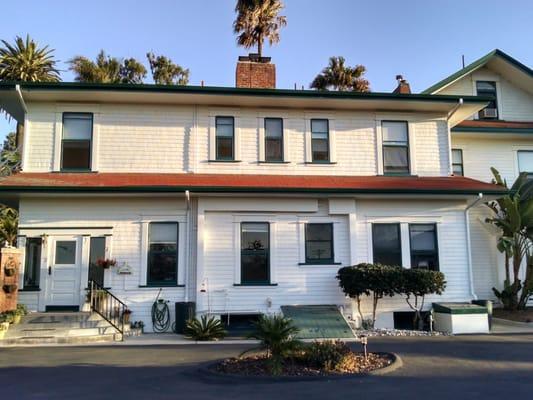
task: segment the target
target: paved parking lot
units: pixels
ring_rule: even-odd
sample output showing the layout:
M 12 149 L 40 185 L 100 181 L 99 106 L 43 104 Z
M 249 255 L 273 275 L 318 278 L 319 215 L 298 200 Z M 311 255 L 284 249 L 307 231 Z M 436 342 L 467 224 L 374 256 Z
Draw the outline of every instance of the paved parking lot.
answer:
M 391 351 L 400 354 L 404 362 L 404 367 L 385 376 L 370 376 L 337 381 L 330 380 L 274 383 L 258 383 L 245 380 L 231 383 L 200 376 L 196 372 L 202 362 L 239 354 L 244 349 L 244 345 L 129 346 L 50 347 L 44 348 L 0 348 L 0 385 L 2 398 L 29 399 L 158 399 L 345 399 L 500 399 L 509 397 L 527 399 L 533 397 L 533 335 L 514 335 L 503 335 L 420 338 L 375 338 L 370 340 L 370 349 L 376 351 Z

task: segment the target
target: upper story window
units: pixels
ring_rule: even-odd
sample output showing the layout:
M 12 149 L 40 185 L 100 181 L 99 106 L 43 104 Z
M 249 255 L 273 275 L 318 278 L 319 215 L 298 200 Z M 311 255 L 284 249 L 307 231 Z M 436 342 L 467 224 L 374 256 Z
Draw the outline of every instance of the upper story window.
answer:
M 305 225 L 305 262 L 312 264 L 330 264 L 334 263 L 333 232 L 333 223 L 309 223 Z
M 373 262 L 379 264 L 401 266 L 402 264 L 402 252 L 401 237 L 400 224 L 396 223 L 377 223 L 372 225 Z
M 62 144 L 61 153 L 61 170 L 91 170 L 91 165 L 92 132 L 93 128 L 93 115 L 89 113 L 63 113 L 63 120 Z
M 234 118 L 232 117 L 224 117 L 220 116 L 216 118 L 216 141 L 216 160 L 234 160 L 234 146 L 235 139 Z
M 283 120 L 280 118 L 264 118 L 265 140 L 265 162 L 283 162 Z
M 149 226 L 149 236 L 147 285 L 170 286 L 176 285 L 177 281 L 178 251 L 178 222 L 152 222 Z
M 329 133 L 329 121 L 326 119 L 311 119 L 311 140 L 312 162 L 330 162 Z
M 529 178 L 533 178 L 533 151 L 529 150 L 519 150 L 517 153 L 519 174 L 520 173 L 526 172 L 527 173 Z
M 409 224 L 410 243 L 411 255 L 411 268 L 420 268 L 438 271 L 439 269 L 439 263 L 436 224 Z
M 464 176 L 463 155 L 462 149 L 452 149 L 452 170 L 454 175 L 459 176 Z
M 498 119 L 497 95 L 496 82 L 492 81 L 476 81 L 476 87 L 477 95 L 492 98 L 488 105 L 482 110 L 478 113 L 479 119 Z
M 383 148 L 383 170 L 384 174 L 410 174 L 409 161 L 409 153 L 408 124 L 404 121 L 383 121 L 382 124 Z

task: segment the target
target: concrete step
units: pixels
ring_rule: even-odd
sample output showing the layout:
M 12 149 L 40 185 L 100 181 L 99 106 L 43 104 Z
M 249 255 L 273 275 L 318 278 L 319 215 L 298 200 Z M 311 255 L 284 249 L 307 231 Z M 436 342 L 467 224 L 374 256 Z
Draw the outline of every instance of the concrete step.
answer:
M 105 342 L 121 341 L 121 335 L 117 333 L 112 334 L 94 335 L 90 336 L 62 337 L 53 336 L 31 337 L 9 338 L 5 338 L 0 341 L 0 347 L 5 346 L 34 345 L 61 344 L 83 344 Z

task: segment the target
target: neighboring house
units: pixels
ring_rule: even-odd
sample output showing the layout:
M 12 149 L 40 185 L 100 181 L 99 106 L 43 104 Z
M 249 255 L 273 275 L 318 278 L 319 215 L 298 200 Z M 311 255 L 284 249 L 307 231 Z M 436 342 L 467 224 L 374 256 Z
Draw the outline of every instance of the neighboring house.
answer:
M 239 60 L 236 88 L 80 84 L 76 83 L 0 85 L 0 106 L 25 125 L 22 172 L 0 181 L 0 198 L 20 209 L 19 244 L 26 252 L 21 298 L 33 311 L 83 305 L 88 279 L 99 281 L 133 310 L 132 320 L 144 320 L 150 330 L 150 309 L 161 287 L 163 298 L 172 302 L 193 301 L 199 314 L 248 314 L 278 312 L 283 304 L 350 304 L 337 285 L 336 274 L 340 267 L 369 261 L 440 270 L 449 282 L 445 294 L 427 300 L 468 301 L 474 297 L 469 258 L 467 208 L 478 200 L 479 192 L 488 200 L 506 192 L 499 186 L 452 174 L 450 130 L 485 107 L 491 99 L 474 96 L 380 93 L 343 93 L 275 89 L 275 67 L 267 61 Z M 409 310 L 403 298 L 383 299 L 378 324 L 392 327 L 394 312 Z M 119 265 L 103 272 L 94 263 L 100 257 L 115 258 Z
M 451 129 L 453 168 L 455 175 L 462 175 L 489 182 L 493 179 L 490 167 L 496 168 L 507 181 L 510 186 L 521 172 L 533 173 L 533 70 L 501 51 L 495 50 L 424 91 L 424 94 L 471 96 L 476 95 L 494 97 L 488 106 L 472 117 L 460 123 Z M 483 204 L 471 210 L 472 258 L 476 294 L 481 298 L 494 299 L 493 287 L 501 288 L 504 278 L 503 257 L 496 249 L 494 231 L 484 221 L 489 214 L 488 210 Z

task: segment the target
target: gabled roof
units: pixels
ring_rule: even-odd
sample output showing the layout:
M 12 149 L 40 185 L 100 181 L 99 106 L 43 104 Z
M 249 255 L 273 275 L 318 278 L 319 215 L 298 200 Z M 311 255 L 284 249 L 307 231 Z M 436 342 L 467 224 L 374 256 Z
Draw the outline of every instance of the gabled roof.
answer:
M 508 192 L 503 187 L 459 176 L 441 177 L 393 176 L 336 176 L 296 175 L 267 175 L 167 173 L 54 173 L 19 173 L 0 180 L 0 196 L 9 194 L 34 193 L 40 194 L 53 193 L 174 193 L 186 191 L 208 193 L 277 193 L 281 194 L 300 193 L 367 194 L 414 194 L 451 195 L 475 195 L 481 192 L 488 194 L 500 194 Z
M 434 94 L 444 88 L 476 70 L 489 64 L 496 69 L 503 75 L 508 75 L 513 71 L 523 78 L 530 79 L 531 81 L 529 85 L 533 90 L 533 70 L 516 59 L 498 49 L 496 49 L 468 65 L 462 69 L 449 76 L 423 91 L 422 94 Z M 515 79 L 520 82 L 516 85 L 522 87 L 520 79 Z M 512 69 L 502 67 L 504 64 Z

